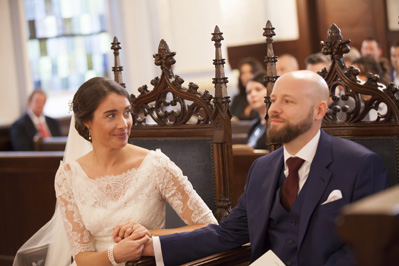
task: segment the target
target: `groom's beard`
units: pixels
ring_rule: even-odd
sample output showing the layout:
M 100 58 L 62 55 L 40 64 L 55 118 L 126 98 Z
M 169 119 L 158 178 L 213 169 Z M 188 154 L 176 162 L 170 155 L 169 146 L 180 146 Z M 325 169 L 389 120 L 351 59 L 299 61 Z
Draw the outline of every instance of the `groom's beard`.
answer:
M 266 135 L 269 142 L 273 144 L 281 144 L 288 143 L 300 135 L 308 131 L 312 127 L 313 123 L 313 108 L 311 108 L 307 117 L 295 125 L 290 122 L 286 121 L 284 126 L 278 131 L 270 122 L 272 118 L 282 119 L 277 115 L 272 115 L 269 117 L 267 129 L 267 133 Z

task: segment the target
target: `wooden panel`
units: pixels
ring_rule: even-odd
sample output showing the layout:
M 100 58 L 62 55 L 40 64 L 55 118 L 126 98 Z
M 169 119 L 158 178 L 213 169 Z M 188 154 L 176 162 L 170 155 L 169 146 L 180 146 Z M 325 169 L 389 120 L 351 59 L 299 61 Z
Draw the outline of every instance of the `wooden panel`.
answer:
M 232 69 L 236 69 L 240 60 L 246 57 L 253 57 L 259 60 L 260 62 L 264 62 L 266 54 L 266 42 L 257 44 L 238 46 L 227 47 L 228 57 L 230 66 Z M 302 56 L 301 49 L 298 41 L 275 41 L 275 54 L 278 56 L 282 54 L 287 53 L 291 54 L 297 57 L 300 67 L 304 67 L 304 63 L 305 55 Z
M 0 151 L 11 151 L 11 147 L 10 136 L 9 137 L 10 131 L 10 127 L 8 126 L 4 126 L 0 127 Z
M 234 150 L 234 146 L 233 148 L 234 177 L 231 181 L 230 187 L 231 189 L 231 206 L 234 207 L 237 205 L 239 198 L 244 191 L 244 188 L 249 170 L 253 162 L 258 158 L 267 154 L 269 152 L 264 150 L 246 151 Z
M 10 261 L 6 262 L 8 258 L 2 256 L 14 256 L 19 247 L 27 240 L 52 217 L 55 207 L 55 201 L 54 178 L 59 165 L 63 157 L 63 152 L 0 152 L 0 212 L 2 216 L 0 220 L 0 228 L 2 228 L 2 235 L 0 243 L 0 263 L 5 263 L 5 265 L 11 265 Z
M 344 39 L 351 39 L 350 46 L 360 49 L 363 39 L 373 36 L 380 40 L 383 50 L 384 56 L 388 56 L 387 40 L 386 35 L 386 16 L 385 1 L 377 0 L 353 0 L 349 1 L 343 0 L 320 0 L 314 2 L 317 6 L 318 18 L 318 23 L 319 27 L 318 32 L 320 40 L 325 40 L 327 35 L 327 31 L 331 24 L 334 23 L 340 28 L 344 35 Z
M 317 33 L 317 26 L 318 28 L 316 6 L 313 0 L 296 0 L 297 6 L 298 22 L 299 30 L 299 39 L 296 46 L 300 50 L 296 53 L 292 53 L 297 59 L 299 63 L 300 68 L 305 70 L 305 58 L 311 54 L 320 51 L 320 39 Z M 276 49 L 277 44 L 273 47 Z

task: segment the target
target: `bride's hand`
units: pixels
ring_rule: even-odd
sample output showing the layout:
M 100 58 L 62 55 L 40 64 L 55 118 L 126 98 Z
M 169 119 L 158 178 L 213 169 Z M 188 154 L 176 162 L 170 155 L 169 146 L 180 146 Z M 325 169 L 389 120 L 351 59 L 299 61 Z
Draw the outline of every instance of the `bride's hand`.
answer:
M 119 243 L 122 240 L 133 234 L 136 231 L 143 228 L 148 236 L 151 237 L 150 233 L 145 227 L 138 223 L 133 221 L 128 221 L 124 223 L 122 223 L 113 228 L 113 231 L 112 236 L 114 240 L 115 243 Z
M 131 235 L 124 239 L 119 242 L 113 249 L 115 261 L 119 263 L 136 260 L 140 259 L 142 254 L 144 245 L 150 241 L 150 237 L 147 234 L 147 230 L 143 227 L 142 227 L 134 231 Z

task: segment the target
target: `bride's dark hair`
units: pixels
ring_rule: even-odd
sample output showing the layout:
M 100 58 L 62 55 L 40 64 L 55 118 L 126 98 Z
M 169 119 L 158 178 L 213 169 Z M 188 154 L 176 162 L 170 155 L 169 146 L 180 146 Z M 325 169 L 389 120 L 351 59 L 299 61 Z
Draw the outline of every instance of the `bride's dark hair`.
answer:
M 111 93 L 115 93 L 119 95 L 125 96 L 130 102 L 130 98 L 128 93 L 121 85 L 114 81 L 106 78 L 100 77 L 96 77 L 89 80 L 82 84 L 75 94 L 72 102 L 74 115 L 75 115 L 75 127 L 78 132 L 82 137 L 91 142 L 91 139 L 89 139 L 89 132 L 88 128 L 83 123 L 88 122 L 93 119 L 93 114 L 103 100 Z

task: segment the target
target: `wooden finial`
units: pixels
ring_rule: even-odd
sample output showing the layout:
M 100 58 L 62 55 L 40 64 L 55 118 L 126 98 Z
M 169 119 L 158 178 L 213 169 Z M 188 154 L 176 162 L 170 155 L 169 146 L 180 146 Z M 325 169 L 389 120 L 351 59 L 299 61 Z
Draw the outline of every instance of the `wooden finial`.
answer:
M 212 39 L 210 39 L 216 43 L 214 43 L 215 49 L 215 60 L 214 58 L 213 63 L 215 66 L 215 78 L 213 78 L 213 84 L 215 84 L 215 98 L 223 98 L 228 97 L 227 91 L 227 87 L 228 79 L 225 75 L 224 70 L 225 59 L 222 58 L 221 43 L 222 40 L 224 40 L 223 35 L 218 26 L 215 26 L 214 32 L 212 34 Z
M 121 48 L 120 43 L 117 38 L 116 36 L 115 36 L 112 43 L 111 48 L 113 51 L 114 49 L 114 67 L 112 67 L 112 71 L 114 72 L 114 80 L 119 83 L 119 84 L 125 88 L 126 88 L 125 83 L 123 83 L 123 79 L 122 74 L 123 68 L 120 64 L 119 51 Z

